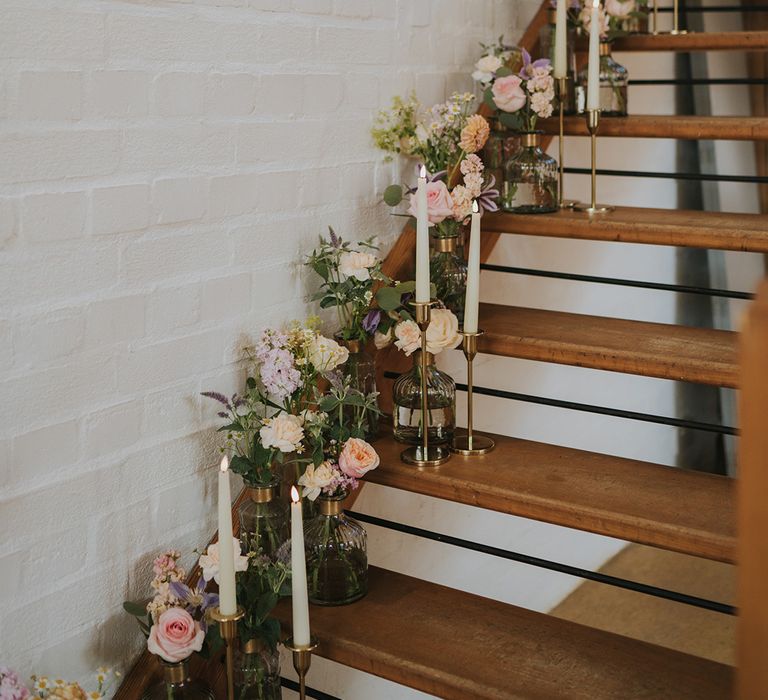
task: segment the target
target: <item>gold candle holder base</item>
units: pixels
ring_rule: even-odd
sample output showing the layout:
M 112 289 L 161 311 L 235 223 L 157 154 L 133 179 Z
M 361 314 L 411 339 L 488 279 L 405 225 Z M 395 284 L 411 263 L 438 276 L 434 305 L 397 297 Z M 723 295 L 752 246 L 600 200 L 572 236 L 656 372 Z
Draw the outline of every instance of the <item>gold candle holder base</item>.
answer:
M 230 615 L 226 615 L 221 613 L 220 607 L 212 608 L 209 613 L 210 617 L 218 623 L 221 636 L 225 642 L 226 648 L 227 694 L 228 700 L 235 700 L 234 685 L 234 644 L 237 637 L 237 622 L 245 616 L 245 609 L 239 605 L 236 612 Z
M 421 415 L 422 441 L 421 445 L 410 447 L 401 452 L 401 460 L 407 464 L 419 467 L 437 467 L 449 460 L 451 456 L 449 449 L 443 446 L 429 444 L 429 418 L 427 373 L 428 369 L 427 356 L 427 339 L 426 335 L 431 319 L 431 307 L 435 305 L 436 301 L 421 302 L 413 301 L 409 303 L 414 309 L 416 322 L 421 332 Z
M 318 639 L 311 635 L 309 645 L 296 645 L 292 637 L 284 642 L 284 647 L 292 652 L 292 657 L 293 665 L 299 677 L 299 695 L 301 700 L 305 700 L 306 694 L 306 687 L 305 683 L 307 674 L 311 664 L 311 658 L 312 652 L 318 647 Z
M 586 213 L 591 216 L 596 214 L 600 214 L 612 211 L 614 207 L 607 205 L 598 205 L 596 202 L 596 147 L 600 118 L 600 109 L 593 109 L 586 112 L 587 127 L 591 138 L 591 200 L 590 204 L 582 203 L 577 203 L 573 206 L 573 210 Z
M 462 347 L 467 363 L 467 434 L 454 436 L 450 448 L 452 452 L 466 456 L 473 456 L 485 454 L 494 449 L 495 443 L 491 438 L 481 435 L 475 435 L 473 431 L 473 362 L 477 352 L 477 340 L 483 333 L 482 329 L 475 332 L 468 332 L 462 331 L 463 339 Z

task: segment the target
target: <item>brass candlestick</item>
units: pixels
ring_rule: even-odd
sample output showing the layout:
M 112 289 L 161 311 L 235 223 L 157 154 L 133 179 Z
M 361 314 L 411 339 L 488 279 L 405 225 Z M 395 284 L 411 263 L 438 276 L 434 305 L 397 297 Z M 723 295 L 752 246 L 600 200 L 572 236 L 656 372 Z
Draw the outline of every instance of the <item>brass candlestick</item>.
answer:
M 559 110 L 559 190 L 558 205 L 560 209 L 567 208 L 573 208 L 575 201 L 564 201 L 564 105 L 567 98 L 567 76 L 558 78 Z
M 658 34 L 658 0 L 653 0 L 653 13 L 652 30 L 652 34 L 654 35 Z
M 600 119 L 600 109 L 591 109 L 586 112 L 587 124 L 591 139 L 591 201 L 590 206 L 579 202 L 574 207 L 575 211 L 585 212 L 590 215 L 604 213 L 612 210 L 614 208 L 609 206 L 596 204 L 596 151 L 597 135 Z
M 234 700 L 235 696 L 234 689 L 234 644 L 237 637 L 237 622 L 245 616 L 245 609 L 239 605 L 236 612 L 231 615 L 226 615 L 221 613 L 220 607 L 213 608 L 210 612 L 211 618 L 218 622 L 221 636 L 226 645 L 227 696 L 228 700 Z
M 307 645 L 296 645 L 292 637 L 284 642 L 284 646 L 292 652 L 293 665 L 299 677 L 299 692 L 300 700 L 305 700 L 306 696 L 306 685 L 305 687 L 306 676 L 311 664 L 311 654 L 318 645 L 318 640 L 314 637 L 310 637 L 310 643 Z
M 448 447 L 429 444 L 429 421 L 428 398 L 427 365 L 427 331 L 431 318 L 431 308 L 435 302 L 419 302 L 415 301 L 410 303 L 414 308 L 416 321 L 421 331 L 421 417 L 422 439 L 421 445 L 409 447 L 401 453 L 401 460 L 407 464 L 420 467 L 436 467 L 446 462 L 451 456 Z
M 674 0 L 673 5 L 673 29 L 669 33 L 673 35 L 679 35 L 686 34 L 687 31 L 679 29 L 679 6 L 678 0 Z
M 474 333 L 463 332 L 463 343 L 462 347 L 467 363 L 467 434 L 454 436 L 451 446 L 451 450 L 456 453 L 467 456 L 481 455 L 489 452 L 494 449 L 495 443 L 491 438 L 481 435 L 475 435 L 473 431 L 473 361 L 477 353 L 477 338 L 484 333 L 481 329 Z

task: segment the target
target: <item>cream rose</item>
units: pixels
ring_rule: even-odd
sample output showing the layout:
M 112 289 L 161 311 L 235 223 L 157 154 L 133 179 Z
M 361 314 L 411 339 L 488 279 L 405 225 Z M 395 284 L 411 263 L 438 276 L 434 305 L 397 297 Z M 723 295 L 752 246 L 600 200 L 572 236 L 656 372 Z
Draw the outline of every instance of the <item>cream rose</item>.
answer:
M 476 66 L 477 69 L 483 72 L 491 73 L 495 73 L 503 64 L 500 58 L 494 55 L 487 55 L 482 57 L 477 61 Z
M 515 75 L 510 75 L 496 80 L 492 87 L 492 91 L 494 102 L 500 110 L 510 113 L 516 112 L 525 105 L 526 99 L 526 94 L 521 85 L 522 81 L 520 77 Z
M 372 446 L 364 440 L 356 438 L 350 438 L 345 444 L 339 456 L 339 466 L 343 473 L 350 477 L 356 478 L 360 478 L 369 471 L 374 469 L 380 464 L 380 458 Z
M 285 413 L 281 413 L 269 420 L 260 430 L 260 437 L 264 448 L 276 448 L 285 453 L 290 453 L 297 449 L 304 437 L 303 422 L 300 417 Z
M 429 225 L 440 223 L 447 218 L 453 215 L 453 204 L 450 193 L 444 182 L 439 180 L 432 182 L 428 182 L 426 186 L 427 196 L 427 208 Z M 416 193 L 410 194 L 410 205 L 408 213 L 416 218 L 417 215 L 417 208 Z
M 322 372 L 331 370 L 343 363 L 348 359 L 349 351 L 332 339 L 321 336 L 317 336 L 310 346 L 309 359 L 316 370 Z
M 198 622 L 185 610 L 181 608 L 170 608 L 160 615 L 157 623 L 152 626 L 147 645 L 148 650 L 170 663 L 175 663 L 187 659 L 193 652 L 201 650 L 205 635 Z
M 394 332 L 397 339 L 395 342 L 396 347 L 405 353 L 406 356 L 409 356 L 421 347 L 421 332 L 415 321 L 407 320 L 397 324 Z
M 322 489 L 330 485 L 336 475 L 332 467 L 332 463 L 326 461 L 315 468 L 312 464 L 308 465 L 303 475 L 299 478 L 298 483 L 303 487 L 302 491 L 302 495 L 313 501 L 318 497 Z
M 370 280 L 370 274 L 369 269 L 373 267 L 377 264 L 378 260 L 374 255 L 366 252 L 348 252 L 341 253 L 339 264 L 339 272 L 346 278 L 353 277 L 361 281 Z
M 389 346 L 393 340 L 392 327 L 386 333 L 382 333 L 377 330 L 374 335 L 374 343 L 375 347 L 379 350 Z
M 427 351 L 433 354 L 437 354 L 446 349 L 454 348 L 461 342 L 461 336 L 458 329 L 458 319 L 449 309 L 433 309 L 431 313 L 431 320 L 426 332 L 427 340 Z
M 605 11 L 607 14 L 620 19 L 626 19 L 636 8 L 635 0 L 627 0 L 623 2 L 620 0 L 606 0 L 605 5 Z
M 206 553 L 200 556 L 198 562 L 203 572 L 203 577 L 205 581 L 209 581 L 213 578 L 218 584 L 219 580 L 219 547 L 217 542 L 208 546 Z M 233 544 L 235 555 L 235 571 L 246 571 L 248 568 L 248 557 L 241 554 L 241 544 L 238 538 L 233 537 Z

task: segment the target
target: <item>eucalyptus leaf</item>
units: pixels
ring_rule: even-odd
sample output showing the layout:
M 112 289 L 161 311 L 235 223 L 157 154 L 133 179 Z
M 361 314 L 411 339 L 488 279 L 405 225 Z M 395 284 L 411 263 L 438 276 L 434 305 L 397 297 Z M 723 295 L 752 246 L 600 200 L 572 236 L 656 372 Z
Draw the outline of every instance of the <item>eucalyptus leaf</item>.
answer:
M 396 288 L 390 287 L 382 287 L 376 294 L 376 301 L 381 309 L 388 312 L 394 310 L 400 306 L 401 302 L 401 294 Z
M 403 190 L 401 185 L 390 185 L 385 189 L 383 197 L 386 204 L 390 206 L 395 206 L 399 205 L 403 198 Z
M 123 602 L 123 609 L 130 614 L 136 617 L 141 618 L 146 617 L 147 613 L 146 605 L 141 604 L 136 602 L 128 601 Z

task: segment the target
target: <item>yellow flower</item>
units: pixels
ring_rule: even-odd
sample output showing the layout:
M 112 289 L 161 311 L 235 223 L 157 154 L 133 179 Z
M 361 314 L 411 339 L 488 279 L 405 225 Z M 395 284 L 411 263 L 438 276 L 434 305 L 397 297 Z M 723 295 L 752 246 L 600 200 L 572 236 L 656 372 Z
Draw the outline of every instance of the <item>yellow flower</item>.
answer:
M 470 116 L 467 122 L 461 133 L 460 146 L 466 153 L 470 154 L 479 151 L 485 144 L 489 136 L 490 130 L 488 122 L 481 115 L 477 115 Z
M 64 687 L 66 683 L 65 682 L 64 680 L 59 678 L 60 679 L 55 679 L 54 682 L 56 687 Z

